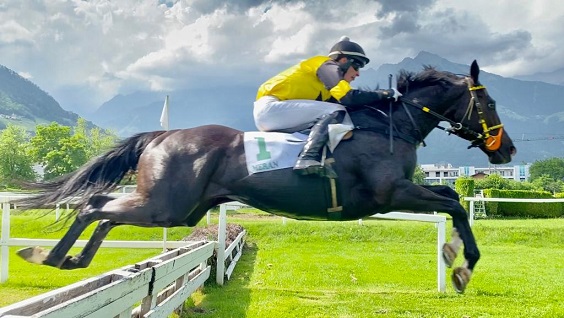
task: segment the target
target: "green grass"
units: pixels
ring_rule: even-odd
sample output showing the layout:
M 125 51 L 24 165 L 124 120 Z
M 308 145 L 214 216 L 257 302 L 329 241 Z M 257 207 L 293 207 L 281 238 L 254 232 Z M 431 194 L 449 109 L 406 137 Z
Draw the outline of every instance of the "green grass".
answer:
M 448 282 L 446 294 L 437 292 L 436 279 L 436 230 L 432 224 L 400 221 L 365 221 L 363 227 L 354 222 L 306 222 L 290 221 L 284 227 L 279 220 L 269 221 L 236 220 L 249 231 L 247 248 L 230 281 L 222 288 L 209 283 L 201 293 L 194 295 L 183 317 L 564 317 L 564 310 L 560 302 L 564 297 L 564 265 L 561 260 L 564 253 L 564 219 L 548 220 L 480 220 L 475 223 L 474 231 L 483 254 L 464 296 L 456 294 Z M 463 257 L 459 257 L 456 265 L 460 265 Z
M 289 220 L 285 226 L 277 217 L 263 217 L 262 212 L 259 217 L 250 217 L 246 214 L 230 214 L 229 222 L 242 224 L 248 231 L 247 244 L 230 281 L 220 288 L 211 282 L 189 299 L 182 317 L 496 317 L 564 317 L 564 310 L 562 306 L 564 279 L 564 219 L 538 220 L 478 220 L 473 227 L 482 255 L 465 294 L 457 295 L 448 282 L 446 294 L 437 292 L 436 271 L 436 230 L 432 224 L 403 221 L 369 220 L 361 226 L 356 222 L 310 222 Z M 0 287 L 0 305 L 5 305 L 24 298 L 156 255 L 157 250 L 131 250 L 102 248 L 88 270 L 62 271 L 26 263 L 10 254 L 10 281 Z M 45 219 L 31 221 L 12 216 L 12 237 L 18 232 L 28 237 L 47 237 L 41 231 L 41 222 L 48 223 Z M 146 239 L 149 235 L 159 239 L 162 229 L 142 229 L 131 227 L 119 227 L 110 233 L 112 239 Z M 180 228 L 169 230 L 173 239 L 187 235 L 189 230 Z M 462 262 L 462 256 L 458 257 L 456 266 Z M 60 237 L 60 233 L 53 233 L 53 237 Z

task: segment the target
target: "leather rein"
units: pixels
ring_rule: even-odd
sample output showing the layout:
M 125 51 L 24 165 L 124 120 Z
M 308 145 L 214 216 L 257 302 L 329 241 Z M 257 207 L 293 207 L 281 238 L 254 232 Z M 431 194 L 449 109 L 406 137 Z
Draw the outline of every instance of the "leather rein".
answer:
M 462 121 L 468 116 L 468 120 L 475 106 L 479 117 L 479 121 L 482 127 L 482 132 L 478 132 L 459 122 L 450 119 L 432 110 L 425 106 L 411 100 L 400 97 L 400 100 L 415 130 L 418 134 L 418 138 L 414 138 L 401 133 L 396 130 L 383 132 L 413 143 L 421 143 L 424 147 L 425 144 L 420 131 L 411 114 L 405 105 L 414 107 L 439 119 L 439 120 L 448 122 L 451 126 L 447 128 L 437 125 L 436 127 L 471 142 L 471 145 L 467 148 L 478 147 L 484 145 L 485 149 L 491 152 L 496 151 L 501 145 L 501 138 L 503 134 L 503 124 L 499 124 L 491 126 L 487 124 L 482 106 L 477 96 L 476 90 L 487 89 L 482 85 L 475 85 L 473 80 L 469 77 L 466 77 L 465 80 L 468 85 L 468 89 L 471 96 L 468 106 Z M 473 140 L 466 139 L 459 135 L 462 133 L 473 136 Z M 499 128 L 498 134 L 494 136 L 491 132 Z M 357 127 L 357 129 L 368 129 L 363 127 Z M 415 142 L 412 140 L 418 140 Z

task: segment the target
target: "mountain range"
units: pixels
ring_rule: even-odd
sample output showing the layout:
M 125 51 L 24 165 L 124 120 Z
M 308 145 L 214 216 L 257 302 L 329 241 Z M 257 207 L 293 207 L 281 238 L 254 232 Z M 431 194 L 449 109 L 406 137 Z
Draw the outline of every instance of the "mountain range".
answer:
M 205 89 L 191 89 L 162 92 L 140 91 L 126 95 L 118 95 L 103 104 L 93 113 L 83 115 L 89 120 L 101 127 L 115 130 L 119 135 L 125 137 L 141 131 L 161 130 L 159 120 L 166 95 L 169 95 L 169 116 L 171 129 L 192 127 L 207 124 L 220 124 L 247 131 L 255 130 L 252 114 L 252 105 L 259 82 L 252 86 L 234 84 L 228 87 L 220 87 L 212 85 Z M 504 77 L 481 70 L 480 80 L 497 103 L 498 111 L 507 131 L 516 142 L 518 153 L 512 164 L 519 164 L 552 157 L 564 157 L 564 85 L 558 85 L 558 71 L 528 78 L 552 78 L 551 83 Z M 76 124 L 77 114 L 62 109 L 54 99 L 29 81 L 22 78 L 9 69 L 0 67 L 0 114 L 16 114 L 39 123 L 53 121 L 63 124 Z M 361 76 L 354 81 L 354 86 L 369 88 L 388 88 L 388 74 L 397 74 L 402 69 L 414 72 L 421 71 L 424 65 L 434 66 L 438 69 L 460 74 L 468 74 L 470 61 L 467 65 L 454 63 L 430 52 L 421 52 L 414 58 L 406 58 L 396 64 L 384 64 L 375 69 L 371 68 L 361 71 Z M 426 140 L 428 146 L 419 150 L 419 163 L 450 163 L 457 166 L 463 165 L 488 166 L 486 156 L 476 149 L 466 150 L 468 143 L 436 129 Z

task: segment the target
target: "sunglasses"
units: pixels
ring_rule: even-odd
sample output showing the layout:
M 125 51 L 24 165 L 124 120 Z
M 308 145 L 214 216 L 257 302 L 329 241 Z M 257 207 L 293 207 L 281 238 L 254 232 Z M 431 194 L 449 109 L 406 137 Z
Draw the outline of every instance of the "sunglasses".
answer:
M 364 67 L 364 63 L 362 63 L 353 59 L 351 59 L 351 65 L 355 71 L 360 71 L 358 70 Z

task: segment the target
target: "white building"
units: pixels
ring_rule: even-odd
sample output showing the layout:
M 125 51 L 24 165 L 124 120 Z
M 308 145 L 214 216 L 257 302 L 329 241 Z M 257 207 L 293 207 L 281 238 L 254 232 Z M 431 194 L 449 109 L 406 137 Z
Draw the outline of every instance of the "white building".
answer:
M 446 163 L 442 164 L 422 164 L 421 167 L 425 174 L 425 184 L 432 184 L 436 183 L 453 185 L 456 179 L 460 176 L 469 176 L 484 175 L 497 174 L 503 177 L 503 178 L 518 181 L 527 181 L 529 177 L 529 164 L 508 166 L 494 165 L 485 168 L 479 167 L 469 166 L 453 167 L 451 164 Z

